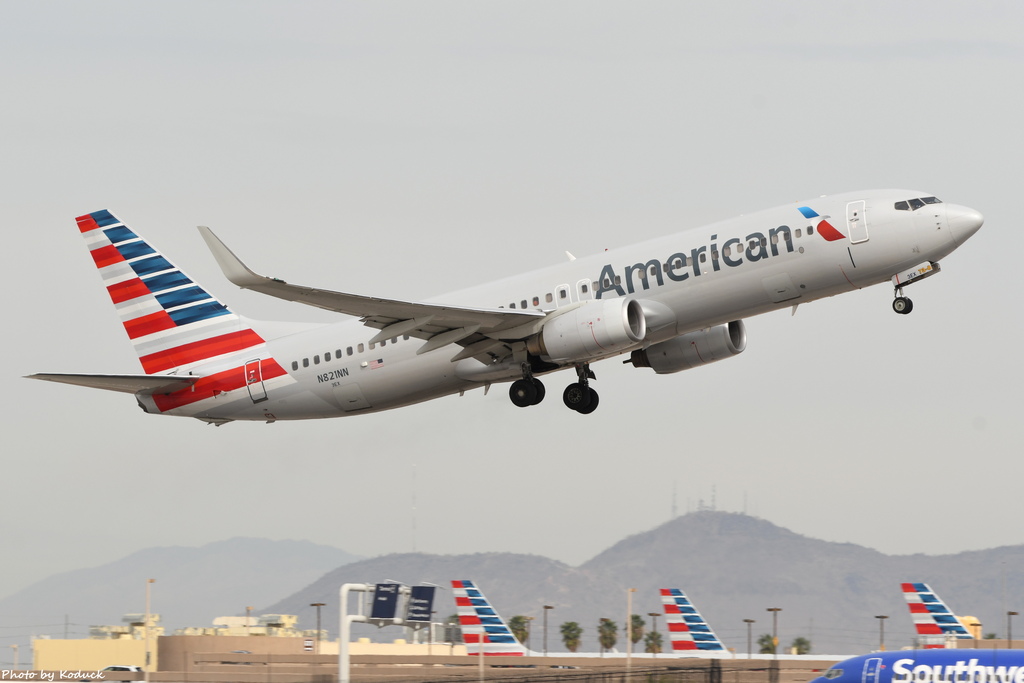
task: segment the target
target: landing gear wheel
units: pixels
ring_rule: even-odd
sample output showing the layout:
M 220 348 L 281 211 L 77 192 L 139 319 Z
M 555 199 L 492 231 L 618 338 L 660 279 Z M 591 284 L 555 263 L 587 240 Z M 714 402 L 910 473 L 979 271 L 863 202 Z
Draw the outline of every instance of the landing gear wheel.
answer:
M 567 386 L 563 394 L 563 402 L 569 408 L 581 412 L 588 408 L 593 398 L 597 394 L 581 383 L 574 383 Z
M 542 402 L 546 394 L 546 389 L 544 384 L 540 381 L 534 378 L 532 381 L 536 390 L 536 396 L 532 405 L 536 405 Z
M 523 379 L 513 382 L 509 391 L 510 398 L 514 405 L 521 407 L 525 407 L 535 405 L 538 401 L 538 394 L 537 383 L 531 380 Z
M 897 313 L 905 315 L 910 313 L 913 309 L 913 302 L 908 298 L 900 296 L 895 298 L 892 305 L 893 310 Z
M 589 388 L 590 401 L 586 408 L 582 408 L 577 411 L 581 414 L 589 414 L 595 411 L 599 404 L 599 396 L 595 390 Z

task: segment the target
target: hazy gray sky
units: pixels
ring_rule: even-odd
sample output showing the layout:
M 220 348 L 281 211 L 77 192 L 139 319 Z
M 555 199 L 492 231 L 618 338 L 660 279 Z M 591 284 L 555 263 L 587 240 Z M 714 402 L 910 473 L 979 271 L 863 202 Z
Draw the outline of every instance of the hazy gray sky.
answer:
M 680 513 L 714 497 L 719 509 L 747 511 L 803 534 L 900 553 L 944 553 L 1024 542 L 1020 526 L 1022 327 L 1018 257 L 1024 250 L 1019 214 L 1024 98 L 1024 6 L 1014 2 L 594 2 L 65 2 L 0 4 L 0 68 L 4 93 L 0 181 L 6 225 L 8 302 L 3 353 L 2 596 L 54 572 L 99 564 L 151 545 L 195 545 L 239 535 L 307 539 L 359 553 L 517 551 L 579 563 L 623 537 L 668 520 L 675 492 Z M 916 311 L 897 317 L 886 285 L 748 321 L 748 351 L 717 365 L 663 378 L 613 361 L 595 365 L 602 408 L 587 420 L 552 400 L 527 411 L 512 406 L 503 387 L 377 415 L 316 422 L 207 426 L 197 421 L 144 415 L 129 396 L 20 379 L 37 371 L 137 372 L 140 368 L 75 228 L 74 216 L 107 207 L 238 311 L 253 318 L 328 321 L 327 313 L 237 290 L 224 280 L 194 227 L 208 224 L 254 268 L 296 282 L 380 296 L 424 298 L 589 253 L 799 199 L 878 186 L 922 190 L 984 212 L 987 227 L 943 263 L 943 273 L 911 289 Z

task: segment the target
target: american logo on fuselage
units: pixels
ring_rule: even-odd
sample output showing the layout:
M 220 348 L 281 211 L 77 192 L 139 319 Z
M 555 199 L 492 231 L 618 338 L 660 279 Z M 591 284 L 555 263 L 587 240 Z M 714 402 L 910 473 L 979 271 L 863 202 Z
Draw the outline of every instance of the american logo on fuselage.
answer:
M 637 263 L 623 267 L 623 276 L 619 275 L 611 264 L 607 264 L 602 268 L 595 295 L 599 300 L 606 293 L 610 292 L 620 296 L 636 293 L 638 284 L 642 290 L 664 286 L 666 278 L 670 281 L 681 282 L 707 273 L 709 260 L 711 272 L 720 271 L 723 265 L 730 268 L 738 267 L 747 262 L 754 262 L 780 255 L 780 243 L 785 245 L 784 253 L 794 252 L 792 232 L 789 226 L 783 225 L 766 232 L 752 232 L 743 239 L 736 237 L 726 240 L 719 250 L 717 233 L 712 235 L 709 245 L 697 247 L 685 252 L 680 251 L 672 254 L 664 261 L 653 259 L 645 263 Z

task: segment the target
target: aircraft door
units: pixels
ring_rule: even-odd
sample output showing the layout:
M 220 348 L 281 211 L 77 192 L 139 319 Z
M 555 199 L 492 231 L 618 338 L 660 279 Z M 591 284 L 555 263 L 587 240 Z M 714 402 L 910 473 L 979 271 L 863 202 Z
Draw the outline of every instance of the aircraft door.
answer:
M 848 203 L 847 208 L 847 217 L 848 231 L 851 243 L 854 244 L 865 242 L 869 239 L 865 210 L 866 202 L 863 200 Z
M 870 658 L 865 661 L 862 677 L 862 683 L 878 683 L 880 670 L 881 658 Z
M 268 396 L 263 382 L 261 364 L 261 360 L 257 358 L 247 361 L 244 366 L 245 383 L 251 399 L 254 404 L 268 400 Z
M 577 281 L 576 290 L 578 298 L 578 301 L 583 301 L 592 298 L 592 282 L 588 279 Z

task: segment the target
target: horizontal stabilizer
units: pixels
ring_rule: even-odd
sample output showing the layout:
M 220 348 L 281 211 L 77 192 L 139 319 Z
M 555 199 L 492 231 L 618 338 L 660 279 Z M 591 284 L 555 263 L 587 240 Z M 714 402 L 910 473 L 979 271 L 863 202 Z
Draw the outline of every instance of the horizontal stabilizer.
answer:
M 155 375 L 133 374 L 77 374 L 55 373 L 37 373 L 26 377 L 29 378 L 134 394 L 141 392 L 147 394 L 161 394 L 187 388 L 199 380 L 200 376 Z

